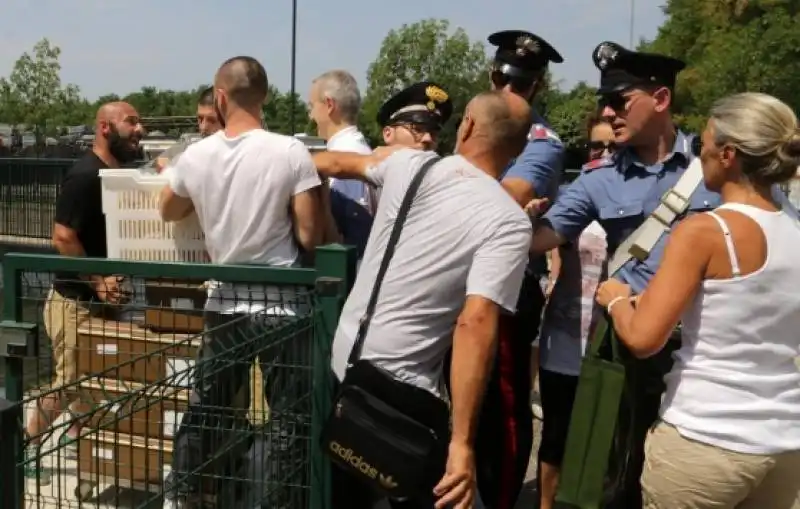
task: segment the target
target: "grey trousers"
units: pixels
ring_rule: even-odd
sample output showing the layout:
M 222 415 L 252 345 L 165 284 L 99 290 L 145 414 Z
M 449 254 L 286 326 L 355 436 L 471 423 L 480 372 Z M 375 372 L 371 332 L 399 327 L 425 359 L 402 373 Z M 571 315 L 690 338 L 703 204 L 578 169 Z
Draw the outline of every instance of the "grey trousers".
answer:
M 278 327 L 291 325 L 297 319 L 275 316 L 207 313 L 205 318 L 207 331 L 193 371 L 194 377 L 188 409 L 175 436 L 171 473 L 165 485 L 166 498 L 185 498 L 211 490 L 216 493 L 216 507 L 237 507 L 236 499 L 247 499 L 241 507 L 305 507 L 308 483 L 308 438 L 310 434 L 311 394 L 311 333 L 309 329 L 275 332 Z M 252 425 L 247 417 L 250 401 L 250 371 L 254 358 L 258 358 L 263 378 L 263 393 L 269 405 L 269 420 Z

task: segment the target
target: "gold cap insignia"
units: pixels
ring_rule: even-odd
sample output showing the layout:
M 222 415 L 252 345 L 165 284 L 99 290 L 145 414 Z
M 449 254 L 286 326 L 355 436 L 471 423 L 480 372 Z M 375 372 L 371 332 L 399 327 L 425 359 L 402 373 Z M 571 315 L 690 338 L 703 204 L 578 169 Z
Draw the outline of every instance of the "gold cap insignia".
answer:
M 538 53 L 540 49 L 539 43 L 529 36 L 524 35 L 517 38 L 516 43 L 517 48 L 516 53 L 517 55 L 522 57 L 530 53 Z
M 436 104 L 432 101 L 428 101 L 426 104 L 427 108 L 431 111 L 434 111 L 436 108 Z
M 427 107 L 432 110 L 435 109 L 435 105 L 432 103 L 443 103 L 447 101 L 449 97 L 447 93 L 439 87 L 435 86 L 428 86 L 425 91 L 426 95 L 429 100 Z

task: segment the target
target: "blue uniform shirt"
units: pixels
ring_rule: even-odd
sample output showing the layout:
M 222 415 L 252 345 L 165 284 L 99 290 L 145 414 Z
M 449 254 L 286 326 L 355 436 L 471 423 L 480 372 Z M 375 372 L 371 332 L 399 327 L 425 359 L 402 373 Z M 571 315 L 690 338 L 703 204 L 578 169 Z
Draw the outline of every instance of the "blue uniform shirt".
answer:
M 593 220 L 597 220 L 607 232 L 609 256 L 655 210 L 665 192 L 674 186 L 693 158 L 691 151 L 691 137 L 679 132 L 672 152 L 662 161 L 650 166 L 642 165 L 631 150 L 623 150 L 612 157 L 584 166 L 591 171 L 584 171 L 558 198 L 542 220 L 568 241 L 574 241 Z M 641 293 L 645 288 L 659 266 L 668 235 L 664 234 L 644 262 L 631 258 L 615 276 L 631 286 L 633 293 Z M 720 205 L 721 199 L 719 194 L 709 191 L 702 182 L 691 196 L 688 213 L 710 210 Z
M 536 197 L 546 197 L 552 200 L 557 192 L 563 170 L 565 149 L 559 137 L 538 113 L 533 112 L 533 124 L 528 137 L 528 141 L 523 151 L 501 176 L 501 180 L 508 178 L 518 178 L 528 182 L 533 186 Z
M 509 166 L 501 177 L 501 181 L 507 178 L 516 178 L 524 180 L 532 185 L 536 197 L 546 197 L 553 201 L 557 193 L 563 171 L 565 149 L 560 139 L 539 114 L 534 111 L 532 115 L 532 127 L 528 137 L 528 141 L 523 151 Z M 539 275 L 547 274 L 546 260 L 542 255 L 532 261 L 527 272 Z

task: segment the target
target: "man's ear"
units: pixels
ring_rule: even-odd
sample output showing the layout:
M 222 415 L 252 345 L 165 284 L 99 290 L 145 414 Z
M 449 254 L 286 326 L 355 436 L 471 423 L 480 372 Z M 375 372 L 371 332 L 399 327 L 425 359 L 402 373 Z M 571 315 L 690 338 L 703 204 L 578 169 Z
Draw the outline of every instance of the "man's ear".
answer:
M 471 137 L 474 133 L 475 127 L 475 123 L 473 119 L 470 115 L 466 115 L 463 119 L 459 130 L 458 131 L 459 141 L 463 143 L 465 141 Z
M 660 87 L 652 94 L 655 104 L 655 111 L 660 113 L 668 110 L 671 104 L 672 94 L 671 90 L 667 87 Z
M 389 145 L 391 145 L 393 141 L 393 130 L 389 127 L 385 127 L 382 129 L 382 133 L 384 144 Z

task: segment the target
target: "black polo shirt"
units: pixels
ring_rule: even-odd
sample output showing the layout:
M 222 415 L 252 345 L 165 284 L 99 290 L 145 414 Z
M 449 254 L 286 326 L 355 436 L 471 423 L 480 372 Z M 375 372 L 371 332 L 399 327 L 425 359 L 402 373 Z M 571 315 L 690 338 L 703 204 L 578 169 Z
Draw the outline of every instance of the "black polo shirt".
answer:
M 75 231 L 87 257 L 107 258 L 106 227 L 102 206 L 102 190 L 99 169 L 109 168 L 93 151 L 89 151 L 69 169 L 62 182 L 56 204 L 55 223 L 65 226 Z M 88 282 L 79 281 L 79 275 L 70 273 L 57 273 L 53 288 L 65 298 L 87 301 L 97 299 L 97 294 Z

